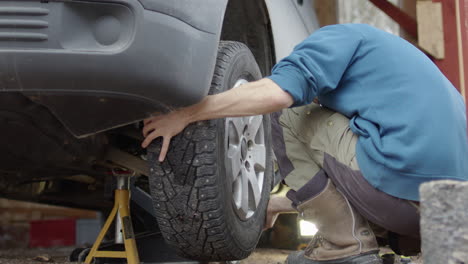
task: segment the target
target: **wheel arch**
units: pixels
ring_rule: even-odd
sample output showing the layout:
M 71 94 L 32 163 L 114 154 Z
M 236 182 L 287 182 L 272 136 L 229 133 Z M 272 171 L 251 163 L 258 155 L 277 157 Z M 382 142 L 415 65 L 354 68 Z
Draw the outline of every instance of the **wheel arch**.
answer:
M 274 48 L 270 22 L 267 8 L 264 1 L 240 0 L 232 0 L 228 2 L 225 13 L 221 33 L 221 40 L 241 42 L 247 46 L 252 52 L 261 70 L 263 76 L 268 75 L 275 60 Z
M 275 50 L 276 62 L 287 56 L 292 51 L 295 46 L 309 36 L 314 31 L 320 27 L 315 13 L 314 4 L 314 0 L 299 1 L 297 0 L 265 0 L 265 4 L 268 12 L 271 25 L 273 39 L 275 46 Z M 289 14 L 286 17 L 285 14 Z
M 240 0 L 230 0 L 227 5 L 222 27 L 221 40 L 230 40 L 242 42 L 250 48 L 256 59 L 264 76 L 269 74 L 272 66 L 277 62 L 289 54 L 298 43 L 304 39 L 319 27 L 317 19 L 313 8 L 314 4 L 313 0 L 306 1 L 288 0 L 268 0 L 262 1 Z

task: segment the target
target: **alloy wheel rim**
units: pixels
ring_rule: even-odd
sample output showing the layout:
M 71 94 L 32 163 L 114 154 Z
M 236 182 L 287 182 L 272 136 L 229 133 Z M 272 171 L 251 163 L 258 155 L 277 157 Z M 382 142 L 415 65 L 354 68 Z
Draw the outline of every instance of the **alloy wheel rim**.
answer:
M 227 175 L 231 176 L 232 192 L 232 203 L 235 210 L 240 219 L 246 220 L 254 215 L 259 205 L 264 182 L 266 163 L 265 133 L 262 114 L 258 116 L 227 118 L 225 122 L 226 130 L 226 140 L 227 154 L 226 161 Z M 235 83 L 234 88 L 248 82 L 246 79 L 240 79 Z

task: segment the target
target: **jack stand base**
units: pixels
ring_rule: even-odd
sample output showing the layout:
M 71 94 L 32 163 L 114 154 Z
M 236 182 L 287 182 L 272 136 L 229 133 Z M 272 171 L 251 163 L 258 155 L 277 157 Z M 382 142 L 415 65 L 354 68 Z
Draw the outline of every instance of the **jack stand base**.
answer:
M 129 184 L 129 176 L 123 175 L 117 175 L 116 174 L 119 188 L 115 190 L 115 197 L 114 206 L 94 244 L 84 262 L 86 264 L 91 264 L 94 258 L 120 258 L 127 259 L 127 264 L 139 264 L 140 262 L 135 240 L 135 236 L 130 215 L 129 203 L 130 199 Z M 122 224 L 122 232 L 125 251 L 100 251 L 98 250 L 106 233 L 108 232 L 109 228 L 117 215 L 119 217 Z

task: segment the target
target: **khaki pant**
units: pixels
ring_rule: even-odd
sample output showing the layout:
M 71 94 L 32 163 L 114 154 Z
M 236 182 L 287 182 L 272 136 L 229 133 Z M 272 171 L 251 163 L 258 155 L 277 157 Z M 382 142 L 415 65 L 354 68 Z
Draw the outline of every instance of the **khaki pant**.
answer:
M 305 106 L 283 110 L 283 112 L 279 120 L 280 124 L 283 128 L 283 134 L 286 146 L 286 152 L 295 169 L 285 178 L 286 183 L 293 189 L 297 190 L 304 185 L 323 167 L 324 157 L 324 152 L 335 158 L 339 162 L 348 166 L 354 170 L 360 170 L 355 155 L 355 150 L 358 137 L 349 129 L 349 119 L 341 114 L 325 108 L 321 107 L 317 104 L 311 104 Z
M 349 127 L 349 119 L 341 114 L 315 104 L 283 110 L 279 122 L 282 127 L 287 156 L 295 168 L 286 176 L 285 181 L 290 188 L 297 191 L 312 179 L 322 168 L 337 188 L 366 219 L 379 226 L 403 236 L 410 236 L 411 240 L 416 238 L 416 247 L 418 247 L 419 239 L 419 217 L 418 206 L 406 200 L 391 196 L 374 188 L 361 174 L 356 157 L 356 147 L 358 136 L 353 133 Z

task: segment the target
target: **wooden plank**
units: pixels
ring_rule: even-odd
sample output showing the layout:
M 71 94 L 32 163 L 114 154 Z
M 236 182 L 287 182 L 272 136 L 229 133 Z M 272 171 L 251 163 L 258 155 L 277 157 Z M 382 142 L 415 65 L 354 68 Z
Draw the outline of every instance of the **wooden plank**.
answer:
M 6 214 L 17 215 L 27 215 L 28 217 L 37 219 L 39 217 L 35 217 L 35 213 L 40 215 L 39 219 L 52 218 L 97 218 L 97 212 L 93 211 L 77 209 L 59 208 L 37 208 L 33 209 L 27 208 L 0 208 L 0 215 Z
M 11 200 L 5 199 L 0 199 L 0 220 L 8 222 L 27 222 L 31 220 L 36 220 L 56 218 L 97 218 L 97 213 L 96 211 L 57 206 L 46 205 L 42 204 L 18 201 Z
M 315 6 L 317 17 L 319 21 L 320 26 L 322 27 L 327 25 L 336 24 L 338 23 L 337 12 L 337 0 L 316 0 L 315 2 Z
M 442 3 L 434 3 L 430 1 L 418 1 L 416 6 L 417 10 L 418 34 L 418 43 L 421 48 L 436 59 L 445 59 L 444 31 L 443 27 L 442 10 Z

